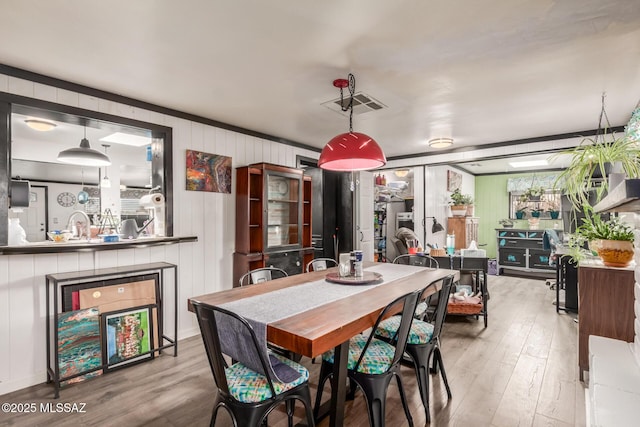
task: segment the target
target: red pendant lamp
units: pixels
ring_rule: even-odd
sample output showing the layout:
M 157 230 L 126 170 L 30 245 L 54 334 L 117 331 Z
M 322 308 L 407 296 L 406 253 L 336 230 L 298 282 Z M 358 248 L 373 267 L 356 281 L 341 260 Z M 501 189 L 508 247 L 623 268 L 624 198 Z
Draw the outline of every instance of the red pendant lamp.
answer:
M 353 74 L 349 74 L 347 79 L 336 79 L 333 83 L 334 87 L 340 88 L 340 95 L 342 111 L 350 111 L 349 122 L 349 132 L 338 135 L 331 139 L 322 150 L 318 163 L 318 166 L 323 169 L 337 171 L 357 171 L 374 169 L 386 165 L 386 158 L 381 148 L 375 140 L 369 136 L 365 134 L 357 132 L 353 132 L 353 98 L 355 91 L 355 78 Z M 344 108 L 343 88 L 349 88 L 350 96 L 349 104 Z

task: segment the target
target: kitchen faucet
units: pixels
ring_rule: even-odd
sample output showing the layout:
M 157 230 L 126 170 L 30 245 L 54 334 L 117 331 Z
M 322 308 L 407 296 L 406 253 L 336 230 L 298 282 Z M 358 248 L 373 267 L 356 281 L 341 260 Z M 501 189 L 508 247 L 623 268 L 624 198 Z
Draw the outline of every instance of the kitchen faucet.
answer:
M 74 210 L 70 215 L 68 221 L 67 227 L 70 231 L 74 230 L 73 219 L 75 215 L 79 214 L 84 217 L 85 223 L 85 235 L 87 240 L 90 240 L 91 234 L 91 222 L 88 216 L 84 211 L 80 210 Z M 76 227 L 79 240 L 82 235 L 81 230 Z

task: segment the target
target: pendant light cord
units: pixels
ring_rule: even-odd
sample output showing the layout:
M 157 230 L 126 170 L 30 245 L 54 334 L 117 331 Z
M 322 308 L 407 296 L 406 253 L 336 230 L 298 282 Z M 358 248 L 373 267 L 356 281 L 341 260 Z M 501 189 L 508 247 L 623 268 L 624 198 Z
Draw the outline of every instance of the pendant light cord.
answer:
M 344 107 L 344 101 L 343 88 L 341 87 L 340 89 L 341 109 L 343 112 L 350 111 L 349 118 L 349 132 L 352 133 L 353 131 L 353 99 L 355 92 L 355 76 L 349 72 L 348 79 L 348 86 L 350 97 L 349 103 L 348 103 L 347 107 Z

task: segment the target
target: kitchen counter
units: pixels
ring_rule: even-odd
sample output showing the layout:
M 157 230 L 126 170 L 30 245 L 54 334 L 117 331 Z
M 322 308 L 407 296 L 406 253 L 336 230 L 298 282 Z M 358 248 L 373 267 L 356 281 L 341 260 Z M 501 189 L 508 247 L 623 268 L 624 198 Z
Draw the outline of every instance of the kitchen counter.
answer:
M 180 243 L 193 242 L 197 242 L 197 236 L 180 236 L 176 237 L 161 237 L 130 239 L 124 239 L 117 242 L 103 242 L 97 239 L 92 239 L 91 241 L 81 240 L 71 240 L 67 242 L 56 243 L 51 241 L 29 243 L 25 245 L 17 246 L 6 246 L 0 247 L 0 255 L 16 255 L 71 252 L 89 252 L 147 247 Z

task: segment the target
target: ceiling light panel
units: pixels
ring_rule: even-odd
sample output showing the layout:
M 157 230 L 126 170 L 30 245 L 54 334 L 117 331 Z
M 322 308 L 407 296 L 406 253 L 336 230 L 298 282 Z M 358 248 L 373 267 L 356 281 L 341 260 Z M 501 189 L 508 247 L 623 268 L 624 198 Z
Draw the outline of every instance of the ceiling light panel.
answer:
M 537 166 L 546 166 L 548 165 L 548 161 L 543 159 L 541 160 L 520 161 L 518 162 L 509 162 L 509 165 L 514 168 L 536 167 Z
M 139 147 L 150 145 L 152 141 L 151 138 L 130 134 L 126 134 L 121 132 L 117 132 L 100 139 L 100 141 L 104 142 Z

